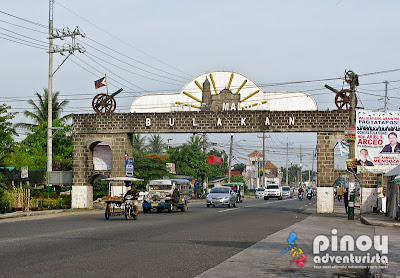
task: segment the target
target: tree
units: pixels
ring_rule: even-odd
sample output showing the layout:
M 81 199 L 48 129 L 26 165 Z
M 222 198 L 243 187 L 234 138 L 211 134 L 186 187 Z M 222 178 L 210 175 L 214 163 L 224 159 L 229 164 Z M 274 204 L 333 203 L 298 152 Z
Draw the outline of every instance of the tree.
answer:
M 4 165 L 4 159 L 8 156 L 9 156 L 15 144 L 15 143 L 12 136 L 17 134 L 15 130 L 12 126 L 11 120 L 14 118 L 16 113 L 11 113 L 7 111 L 12 107 L 5 105 L 7 104 L 3 104 L 1 105 L 0 106 L 0 165 Z
M 222 165 L 208 165 L 210 170 L 208 174 L 208 178 L 210 179 L 214 179 L 220 177 L 225 177 L 225 176 L 228 171 L 228 165 L 227 160 L 228 162 L 228 157 L 225 152 L 226 151 L 220 151 L 213 149 L 214 150 L 210 150 L 209 155 L 217 156 L 218 157 L 222 157 L 224 160 L 224 164 Z
M 234 170 L 238 170 L 242 172 L 246 169 L 246 165 L 244 163 L 241 163 L 233 165 L 233 168 Z
M 159 135 L 151 135 L 151 138 L 148 139 L 149 144 L 147 150 L 148 152 L 157 154 L 161 153 L 165 151 L 165 147 L 166 145 L 163 141 L 162 137 Z
M 23 166 L 27 166 L 31 169 L 46 169 L 47 165 L 47 123 L 43 123 L 41 128 L 31 127 L 29 129 L 30 131 L 25 139 L 20 142 L 13 150 L 13 155 L 6 160 L 7 163 L 20 169 Z M 61 125 L 57 120 L 53 125 L 64 128 L 56 131 L 53 135 L 53 171 L 68 170 L 72 170 L 72 125 Z
M 141 154 L 146 152 L 147 146 L 145 145 L 146 137 L 143 136 L 143 137 L 139 134 L 134 134 L 132 137 L 132 147 L 136 150 Z
M 48 119 L 48 90 L 44 88 L 44 94 L 43 96 L 36 92 L 36 95 L 38 99 L 38 105 L 31 98 L 27 103 L 33 107 L 33 111 L 27 110 L 24 111 L 24 115 L 29 119 L 33 120 L 33 123 L 19 123 L 15 124 L 14 128 L 21 128 L 29 130 L 32 130 L 32 128 L 38 128 L 42 127 L 44 123 L 47 123 Z M 64 100 L 61 102 L 58 101 L 59 92 L 55 92 L 52 96 L 52 114 L 53 122 L 58 121 L 63 125 L 67 120 L 71 118 L 72 114 L 69 114 L 62 117 L 61 116 L 62 111 L 69 102 L 68 100 Z
M 141 185 L 143 190 L 146 183 L 150 180 L 155 179 L 160 179 L 166 176 L 172 175 L 166 171 L 166 161 L 159 159 L 155 158 L 151 158 L 145 155 L 141 154 L 136 150 L 134 148 L 133 153 L 134 158 L 135 156 L 134 169 L 134 176 L 141 179 L 144 179 L 144 181 Z
M 202 152 L 200 147 L 195 141 L 191 144 L 185 144 L 181 146 L 171 148 L 167 150 L 169 157 L 169 162 L 175 163 L 175 167 L 177 174 L 192 176 L 196 178 L 196 179 L 201 178 L 203 179 L 210 171 L 210 165 L 207 164 L 207 155 Z

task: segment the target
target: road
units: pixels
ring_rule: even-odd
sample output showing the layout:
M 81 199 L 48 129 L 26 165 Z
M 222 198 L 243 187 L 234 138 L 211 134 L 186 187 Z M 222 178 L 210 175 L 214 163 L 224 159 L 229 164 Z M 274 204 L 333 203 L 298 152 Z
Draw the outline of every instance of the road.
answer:
M 190 202 L 188 212 L 158 213 L 139 214 L 139 219 L 126 221 L 122 215 L 105 220 L 103 211 L 96 210 L 89 212 L 63 213 L 56 216 L 36 217 L 0 222 L 0 277 L 113 277 L 117 276 L 142 277 L 193 277 L 213 267 L 250 246 L 269 236 L 306 218 L 309 215 L 300 213 L 310 206 L 314 206 L 316 199 L 300 201 L 296 199 L 270 200 L 248 198 L 242 203 L 238 204 L 236 208 L 217 207 L 206 208 L 205 201 Z

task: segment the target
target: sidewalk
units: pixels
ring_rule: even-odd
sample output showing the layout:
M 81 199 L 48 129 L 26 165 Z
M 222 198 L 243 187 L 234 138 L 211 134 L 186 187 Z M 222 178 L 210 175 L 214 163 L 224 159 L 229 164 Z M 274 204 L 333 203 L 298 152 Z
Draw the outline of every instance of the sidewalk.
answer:
M 34 211 L 20 211 L 2 214 L 0 214 L 0 221 L 3 219 L 16 218 L 21 217 L 34 216 L 45 215 L 61 213 L 65 211 L 64 209 L 60 209 L 58 210 L 52 210 Z
M 335 202 L 335 214 L 324 215 L 316 214 L 316 208 L 310 208 L 302 213 L 311 214 L 306 219 L 267 237 L 263 240 L 242 251 L 218 265 L 197 276 L 198 278 L 221 277 L 400 277 L 400 229 L 392 227 L 384 227 L 361 224 L 360 216 L 355 215 L 355 220 L 348 220 L 345 212 L 343 203 Z M 350 235 L 355 240 L 363 234 L 372 239 L 377 235 L 389 235 L 388 265 L 375 263 L 362 265 L 355 263 L 346 265 L 338 263 L 319 264 L 313 261 L 317 255 L 313 254 L 313 240 L 319 235 L 324 235 L 329 239 L 330 247 L 325 251 L 320 253 L 321 258 L 327 254 L 344 257 L 352 253 L 356 256 L 366 256 L 366 252 L 361 252 L 355 247 L 354 252 L 344 251 L 332 251 L 331 242 L 333 228 L 337 230 L 338 241 L 345 235 Z M 288 246 L 288 238 L 293 231 L 297 236 L 295 243 L 305 253 L 306 261 L 302 268 L 298 267 L 295 262 L 291 264 L 292 256 L 290 251 L 281 254 Z M 373 248 L 369 253 L 374 256 L 376 252 Z

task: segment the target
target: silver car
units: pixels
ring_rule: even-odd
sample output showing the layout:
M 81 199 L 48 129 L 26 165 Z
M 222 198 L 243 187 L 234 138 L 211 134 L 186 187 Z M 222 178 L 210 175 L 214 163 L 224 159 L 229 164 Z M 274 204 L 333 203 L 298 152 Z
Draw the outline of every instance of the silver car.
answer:
M 293 198 L 293 190 L 289 187 L 291 186 L 282 186 L 282 197 L 291 198 Z
M 257 188 L 255 192 L 255 198 L 259 198 L 264 196 L 264 194 L 265 188 L 261 187 L 259 188 Z
M 229 187 L 214 187 L 214 189 L 213 187 L 208 195 L 207 194 L 206 203 L 207 207 L 210 207 L 211 204 L 214 208 L 217 205 L 227 205 L 229 208 L 231 205 L 236 208 L 236 200 L 237 196 L 235 192 Z

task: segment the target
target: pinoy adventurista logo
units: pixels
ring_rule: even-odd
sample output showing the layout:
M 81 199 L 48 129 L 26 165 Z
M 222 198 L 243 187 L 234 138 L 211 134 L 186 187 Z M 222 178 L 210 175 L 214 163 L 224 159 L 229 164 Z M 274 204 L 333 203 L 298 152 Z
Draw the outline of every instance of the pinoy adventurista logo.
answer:
M 344 235 L 339 238 L 337 229 L 332 229 L 330 238 L 324 235 L 319 235 L 314 238 L 313 245 L 313 260 L 315 264 L 314 268 L 373 268 L 377 267 L 382 268 L 387 268 L 388 262 L 388 235 L 375 235 L 372 237 L 365 235 L 361 235 L 355 238 L 353 235 Z
M 288 240 L 288 246 L 283 252 L 282 250 L 281 254 L 287 253 L 285 252 L 290 251 L 292 255 L 293 259 L 292 259 L 290 264 L 293 264 L 291 263 L 296 262 L 297 266 L 301 269 L 304 265 L 306 261 L 306 257 L 304 254 L 302 249 L 296 245 L 295 241 L 297 238 L 297 237 L 296 233 L 292 232 L 289 237 Z

